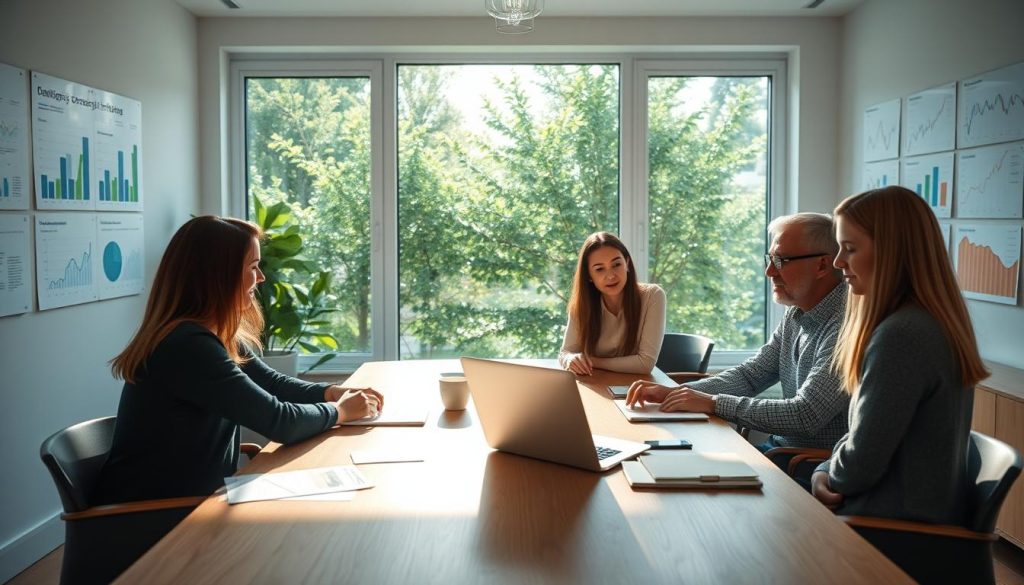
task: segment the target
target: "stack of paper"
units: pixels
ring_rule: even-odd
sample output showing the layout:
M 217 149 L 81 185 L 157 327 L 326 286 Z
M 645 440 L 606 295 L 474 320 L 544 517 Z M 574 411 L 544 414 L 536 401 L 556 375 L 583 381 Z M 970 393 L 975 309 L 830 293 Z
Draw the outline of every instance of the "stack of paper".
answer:
M 411 405 L 403 407 L 402 406 L 394 407 L 389 406 L 376 416 L 363 418 L 345 422 L 337 423 L 341 426 L 424 426 L 428 416 L 428 409 Z
M 762 484 L 754 470 L 734 454 L 728 453 L 696 453 L 688 451 L 684 452 L 662 453 L 639 456 L 638 461 L 623 461 L 623 468 L 627 481 L 634 487 L 718 489 L 733 488 L 760 488 Z

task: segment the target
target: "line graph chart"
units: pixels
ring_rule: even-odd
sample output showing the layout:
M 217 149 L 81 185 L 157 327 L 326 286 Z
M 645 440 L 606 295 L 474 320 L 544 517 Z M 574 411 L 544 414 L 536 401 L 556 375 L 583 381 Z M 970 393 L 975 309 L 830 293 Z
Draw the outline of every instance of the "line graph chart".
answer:
M 955 147 L 956 113 L 955 105 L 956 99 L 956 83 L 951 83 L 914 94 L 907 98 L 904 155 L 916 155 L 951 150 Z
M 959 122 L 958 147 L 963 148 L 1024 139 L 1024 62 L 989 72 L 961 82 L 961 95 L 959 113 Z
M 899 157 L 900 103 L 900 98 L 868 107 L 864 112 L 863 125 L 864 147 L 863 154 L 865 163 Z
M 1024 143 L 1014 143 L 961 151 L 957 154 L 957 172 L 958 178 L 956 187 L 957 215 L 964 218 L 1021 218 L 1024 210 L 1024 181 L 1022 177 L 1024 162 Z

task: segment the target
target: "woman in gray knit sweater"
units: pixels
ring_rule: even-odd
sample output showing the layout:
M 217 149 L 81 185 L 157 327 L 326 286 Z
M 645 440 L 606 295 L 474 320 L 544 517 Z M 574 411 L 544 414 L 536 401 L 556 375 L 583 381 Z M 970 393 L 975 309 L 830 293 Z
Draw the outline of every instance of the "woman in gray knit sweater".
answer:
M 833 264 L 842 271 L 849 286 L 849 299 L 836 350 L 835 365 L 851 397 L 848 433 L 836 444 L 832 456 L 815 471 L 811 491 L 820 501 L 844 514 L 875 516 L 947 524 L 963 524 L 966 520 L 966 458 L 975 383 L 987 376 L 977 348 L 971 321 L 959 290 L 934 213 L 918 195 L 902 187 L 887 187 L 848 197 L 834 211 L 840 251 Z

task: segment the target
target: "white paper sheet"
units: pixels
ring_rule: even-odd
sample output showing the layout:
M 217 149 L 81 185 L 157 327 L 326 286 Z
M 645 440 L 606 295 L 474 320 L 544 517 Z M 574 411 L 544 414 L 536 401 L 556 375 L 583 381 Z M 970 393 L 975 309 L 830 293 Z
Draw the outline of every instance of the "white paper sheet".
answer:
M 353 451 L 350 456 L 354 464 L 394 463 L 399 462 L 422 462 L 424 459 L 422 452 L 414 449 L 376 449 L 374 450 L 361 450 Z
M 243 475 L 225 479 L 229 504 L 266 500 L 286 499 L 323 494 L 330 494 L 374 487 L 355 466 L 335 466 L 286 472 L 262 474 Z

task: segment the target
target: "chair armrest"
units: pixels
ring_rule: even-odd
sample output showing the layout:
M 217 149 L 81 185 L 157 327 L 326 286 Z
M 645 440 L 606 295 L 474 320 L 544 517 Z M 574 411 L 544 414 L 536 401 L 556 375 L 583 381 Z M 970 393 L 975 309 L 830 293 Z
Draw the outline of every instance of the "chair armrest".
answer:
M 824 461 L 831 457 L 832 452 L 830 450 L 809 448 L 785 447 L 776 447 L 765 452 L 764 455 L 770 460 L 779 455 L 793 455 L 788 464 L 787 470 L 787 474 L 792 477 L 795 473 L 798 465 L 803 462 L 808 461 Z
M 710 377 L 711 374 L 695 372 L 667 372 L 666 375 L 671 379 L 678 384 L 694 381 L 705 378 Z
M 997 541 L 997 534 L 972 531 L 962 527 L 953 525 L 935 524 L 886 518 L 862 516 L 836 516 L 850 527 L 898 531 L 964 539 L 986 541 Z
M 74 521 L 100 517 L 167 509 L 193 507 L 197 506 L 207 499 L 205 495 L 184 497 L 137 501 L 91 507 L 83 511 L 62 514 L 61 519 L 65 521 Z
M 262 451 L 262 447 L 255 443 L 240 443 L 239 447 L 241 453 L 245 455 L 251 460 Z

